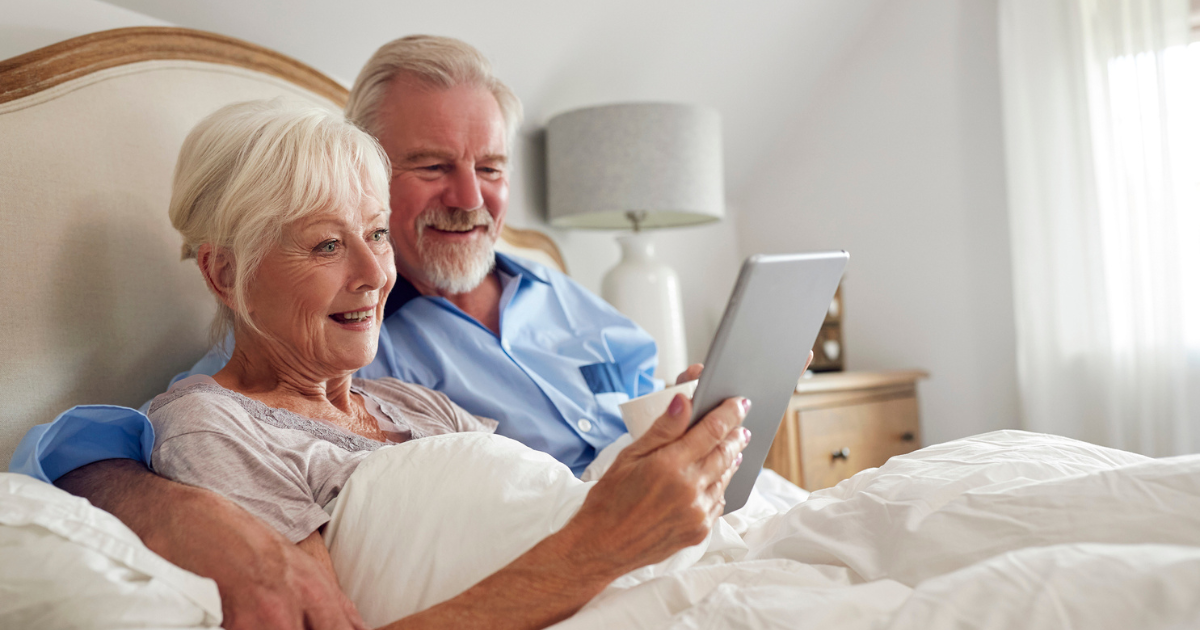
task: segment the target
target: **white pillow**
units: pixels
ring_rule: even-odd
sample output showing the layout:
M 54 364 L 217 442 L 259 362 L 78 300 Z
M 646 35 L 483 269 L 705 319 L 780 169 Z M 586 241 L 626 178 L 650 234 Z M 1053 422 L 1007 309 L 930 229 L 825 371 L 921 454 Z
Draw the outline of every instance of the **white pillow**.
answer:
M 115 517 L 51 485 L 20 474 L 0 473 L 0 628 L 218 628 L 223 617 L 216 583 L 176 567 L 145 547 L 137 536 Z
M 476 432 L 426 438 L 380 449 L 368 457 L 352 475 L 329 510 L 332 518 L 323 535 L 342 587 L 371 627 L 389 623 L 455 596 L 500 569 L 566 524 L 578 510 L 594 482 L 583 482 L 550 456 L 504 437 Z M 735 530 L 737 513 L 748 523 L 778 513 L 780 507 L 753 493 L 758 512 L 747 508 L 718 522 L 704 542 L 681 550 L 663 562 L 638 569 L 617 580 L 614 585 L 624 587 L 699 564 L 724 563 L 741 559 L 748 550 Z M 807 494 L 797 488 L 794 492 L 778 492 L 774 498 L 782 506 L 792 506 Z M 591 471 L 599 478 L 621 445 Z M 789 483 L 780 478 L 774 486 L 768 478 L 767 488 Z
M 547 536 L 561 528 L 580 508 L 592 484 L 578 480 L 569 469 L 549 456 L 502 436 L 479 433 L 463 433 L 431 437 L 382 448 L 364 460 L 340 492 L 324 535 L 340 583 L 369 626 L 376 627 L 414 613 L 455 596 L 515 559 Z

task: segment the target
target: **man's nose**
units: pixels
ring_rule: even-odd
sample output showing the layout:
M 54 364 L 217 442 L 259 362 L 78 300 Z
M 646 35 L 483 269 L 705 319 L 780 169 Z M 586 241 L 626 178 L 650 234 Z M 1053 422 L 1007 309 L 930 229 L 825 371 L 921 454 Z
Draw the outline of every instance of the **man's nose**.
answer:
M 483 199 L 480 187 L 480 181 L 473 169 L 455 169 L 450 178 L 449 185 L 444 195 L 443 202 L 447 207 L 468 210 L 478 208 L 483 205 Z

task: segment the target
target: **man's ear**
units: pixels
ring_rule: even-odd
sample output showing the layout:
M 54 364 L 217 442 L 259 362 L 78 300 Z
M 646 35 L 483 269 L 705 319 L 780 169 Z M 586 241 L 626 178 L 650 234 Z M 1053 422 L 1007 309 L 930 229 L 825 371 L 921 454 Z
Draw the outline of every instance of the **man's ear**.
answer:
M 199 246 L 196 257 L 198 266 L 210 290 L 228 307 L 236 310 L 233 303 L 233 289 L 235 274 L 232 257 L 225 248 L 217 248 L 208 242 Z

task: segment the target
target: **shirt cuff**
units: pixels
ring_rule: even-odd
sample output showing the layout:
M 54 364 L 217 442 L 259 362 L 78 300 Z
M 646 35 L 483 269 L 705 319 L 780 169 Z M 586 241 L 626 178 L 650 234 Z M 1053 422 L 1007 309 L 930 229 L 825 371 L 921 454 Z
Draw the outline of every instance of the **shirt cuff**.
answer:
M 148 467 L 154 443 L 154 431 L 147 417 L 134 409 L 108 405 L 85 405 L 74 407 L 58 416 L 52 423 L 34 426 L 24 437 L 14 453 L 9 466 L 9 472 L 25 474 L 51 484 L 67 472 L 91 463 L 106 459 L 132 459 L 140 461 Z

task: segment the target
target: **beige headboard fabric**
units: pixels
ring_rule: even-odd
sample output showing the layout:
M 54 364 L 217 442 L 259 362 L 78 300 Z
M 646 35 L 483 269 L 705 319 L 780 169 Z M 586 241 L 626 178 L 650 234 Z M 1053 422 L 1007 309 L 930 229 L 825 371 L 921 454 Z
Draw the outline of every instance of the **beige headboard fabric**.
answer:
M 227 103 L 280 96 L 339 110 L 347 97 L 345 88 L 303 64 L 263 48 L 213 34 L 175 28 L 135 28 L 95 33 L 0 62 L 0 229 L 5 243 L 0 249 L 0 358 L 0 463 L 5 465 L 26 430 L 79 403 L 109 403 L 135 407 L 163 389 L 171 375 L 190 366 L 205 350 L 213 303 L 192 263 L 179 261 L 179 237 L 170 226 L 166 211 L 174 165 L 182 139 L 201 118 Z M 563 268 L 557 248 L 541 233 L 506 230 L 505 239 L 536 252 L 516 252 Z

